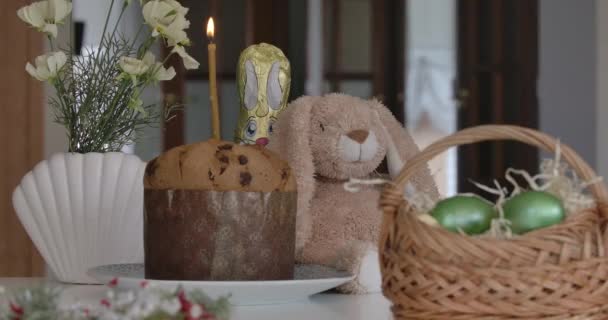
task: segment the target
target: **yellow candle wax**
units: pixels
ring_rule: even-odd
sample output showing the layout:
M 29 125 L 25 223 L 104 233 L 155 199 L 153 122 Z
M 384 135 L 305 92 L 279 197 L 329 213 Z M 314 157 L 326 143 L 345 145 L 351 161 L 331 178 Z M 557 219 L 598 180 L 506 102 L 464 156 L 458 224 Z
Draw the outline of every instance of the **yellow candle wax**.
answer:
M 216 46 L 213 42 L 214 36 L 214 25 L 213 18 L 210 18 L 207 24 L 207 35 L 209 39 L 208 50 L 208 57 L 209 67 L 208 65 L 209 75 L 210 103 L 211 103 L 211 118 L 212 130 L 213 138 L 217 139 L 221 139 L 220 130 L 220 117 L 218 101 L 217 88 L 216 63 Z

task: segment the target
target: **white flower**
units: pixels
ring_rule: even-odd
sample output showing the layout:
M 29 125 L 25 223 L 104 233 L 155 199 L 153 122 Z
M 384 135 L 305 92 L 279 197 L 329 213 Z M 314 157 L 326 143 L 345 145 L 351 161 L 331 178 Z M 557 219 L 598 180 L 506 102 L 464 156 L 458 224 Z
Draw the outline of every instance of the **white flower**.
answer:
M 195 319 L 200 317 L 201 316 L 203 311 L 200 305 L 196 304 L 192 306 L 190 310 L 190 317 L 195 318 Z
M 145 22 L 153 29 L 152 36 L 156 37 L 160 35 L 167 39 L 169 46 L 182 45 L 188 45 L 190 41 L 185 30 L 190 26 L 190 23 L 185 16 L 188 11 L 188 9 L 184 7 L 178 2 L 174 0 L 154 0 L 146 3 L 143 7 L 143 14 Z
M 153 68 L 154 72 L 155 71 L 152 77 L 155 81 L 167 81 L 172 79 L 175 77 L 176 73 L 173 67 L 165 68 L 164 67 L 161 62 L 156 62 Z
M 145 59 L 148 54 L 147 52 L 145 57 L 144 55 L 144 60 L 139 59 L 131 57 L 123 56 L 119 58 L 119 65 L 122 70 L 127 74 L 131 76 L 139 76 L 145 73 L 150 68 L 150 64 L 146 63 Z
M 200 64 L 186 52 L 184 47 L 179 45 L 177 45 L 172 49 L 172 53 L 177 53 L 182 59 L 185 68 L 190 70 L 191 69 L 196 69 L 198 68 Z
M 137 77 L 142 75 L 149 71 L 152 71 L 151 79 L 155 81 L 165 81 L 173 79 L 176 73 L 173 67 L 167 68 L 164 67 L 161 62 L 156 62 L 154 54 L 150 52 L 146 52 L 144 56 L 141 60 L 136 58 L 128 57 L 121 57 L 119 60 L 119 65 L 123 72 L 130 76 L 135 83 Z
M 161 62 L 155 62 L 155 56 L 149 52 L 147 52 L 143 59 L 145 63 L 149 65 L 152 72 L 151 76 L 152 80 L 157 81 L 167 81 L 173 79 L 176 73 L 173 67 L 165 68 Z
M 141 60 L 133 57 L 124 56 L 120 57 L 118 62 L 119 66 L 123 72 L 119 78 L 130 78 L 134 86 L 138 85 L 137 84 L 137 78 L 147 72 L 154 60 L 154 56 L 148 51 Z M 137 106 L 138 104 L 131 100 L 130 104 Z
M 181 304 L 177 298 L 173 298 L 173 299 L 162 301 L 160 305 L 160 309 L 166 313 L 170 315 L 173 315 L 177 314 L 181 307 Z
M 121 307 L 129 305 L 133 303 L 135 299 L 135 294 L 131 291 L 129 291 L 124 293 L 120 293 L 115 301 L 115 305 L 118 307 Z
M 31 76 L 41 81 L 46 81 L 55 78 L 59 72 L 67 62 L 67 57 L 64 52 L 59 51 L 49 53 L 39 56 L 35 60 L 35 66 L 34 66 L 28 62 L 25 69 Z
M 53 37 L 57 37 L 58 27 L 57 29 L 57 24 L 61 24 L 65 18 L 69 15 L 72 9 L 72 3 L 66 0 L 43 0 L 21 8 L 16 12 L 20 19 L 36 28 L 38 30 L 47 33 Z
M 161 0 L 165 3 L 169 5 L 180 15 L 184 16 L 188 13 L 189 9 L 182 6 L 180 2 L 175 0 Z

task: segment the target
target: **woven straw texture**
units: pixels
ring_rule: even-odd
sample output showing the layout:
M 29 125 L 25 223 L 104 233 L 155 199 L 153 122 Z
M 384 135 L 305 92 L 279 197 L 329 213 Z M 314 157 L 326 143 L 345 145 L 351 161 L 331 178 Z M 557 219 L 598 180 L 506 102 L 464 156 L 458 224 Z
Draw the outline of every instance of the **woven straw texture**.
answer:
M 571 215 L 561 224 L 531 232 L 510 240 L 491 239 L 465 236 L 425 224 L 416 217 L 417 211 L 401 196 L 403 188 L 413 174 L 435 156 L 451 147 L 491 140 L 516 140 L 554 153 L 557 143 L 554 138 L 534 130 L 515 126 L 497 125 L 485 125 L 462 130 L 431 145 L 407 163 L 393 184 L 385 188 L 381 200 L 384 215 L 380 245 L 380 259 L 383 281 L 383 292 L 393 303 L 393 315 L 398 319 L 608 319 L 608 231 L 606 225 L 608 194 L 604 185 L 599 183 L 589 187 L 597 202 L 597 207 Z M 562 158 L 585 180 L 596 176 L 592 169 L 570 148 L 561 144 Z

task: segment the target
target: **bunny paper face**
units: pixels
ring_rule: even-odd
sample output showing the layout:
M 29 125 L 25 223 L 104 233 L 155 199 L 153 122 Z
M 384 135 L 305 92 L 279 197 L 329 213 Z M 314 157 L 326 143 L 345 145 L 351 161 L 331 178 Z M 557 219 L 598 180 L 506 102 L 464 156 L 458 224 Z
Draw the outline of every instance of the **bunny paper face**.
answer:
M 265 43 L 250 46 L 240 54 L 237 70 L 237 81 L 241 107 L 235 135 L 236 142 L 247 144 L 255 144 L 266 145 L 273 130 L 273 126 L 280 112 L 286 107 L 290 89 L 290 63 L 279 48 Z
M 310 144 L 316 171 L 318 175 L 336 179 L 361 178 L 367 176 L 377 168 L 387 153 L 386 136 L 386 131 L 375 110 L 375 102 L 344 95 L 329 95 L 312 107 L 310 124 L 311 138 Z

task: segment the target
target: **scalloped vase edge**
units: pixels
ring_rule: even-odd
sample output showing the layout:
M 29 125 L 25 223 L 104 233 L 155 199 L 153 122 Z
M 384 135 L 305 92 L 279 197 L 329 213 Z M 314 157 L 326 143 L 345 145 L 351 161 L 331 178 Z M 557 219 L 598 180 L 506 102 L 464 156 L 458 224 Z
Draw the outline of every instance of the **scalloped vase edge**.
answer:
M 58 280 L 68 283 L 95 284 L 100 283 L 86 274 L 89 268 L 101 265 L 119 263 L 143 263 L 143 177 L 146 163 L 134 155 L 117 152 L 109 153 L 57 153 L 42 161 L 24 176 L 12 195 L 13 206 L 19 219 L 36 247 Z

